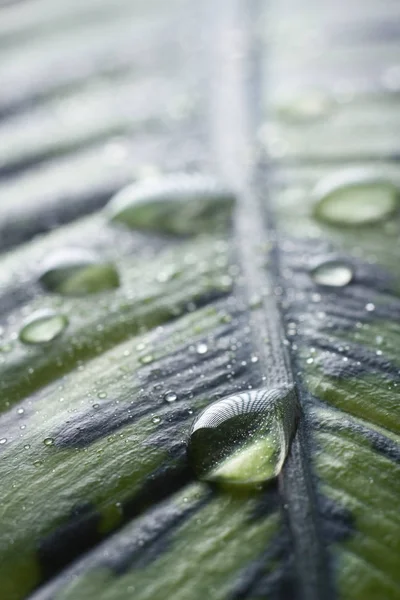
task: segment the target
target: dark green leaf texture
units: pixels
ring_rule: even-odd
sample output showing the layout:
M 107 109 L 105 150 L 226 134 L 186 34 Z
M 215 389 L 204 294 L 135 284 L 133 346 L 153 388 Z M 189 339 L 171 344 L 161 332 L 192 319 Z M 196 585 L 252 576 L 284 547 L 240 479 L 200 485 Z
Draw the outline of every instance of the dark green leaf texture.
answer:
M 0 8 L 0 448 L 0 598 L 7 600 L 162 600 L 166 599 L 395 600 L 400 597 L 400 468 L 399 352 L 400 348 L 400 209 L 387 219 L 367 227 L 335 227 L 315 218 L 312 189 L 322 178 L 350 167 L 372 167 L 399 186 L 399 90 L 400 6 L 396 0 L 350 0 L 340 12 L 336 2 L 261 1 L 119 0 L 55 3 L 51 0 L 24 0 Z M 267 485 L 236 492 L 197 482 L 187 458 L 185 446 L 194 417 L 211 402 L 239 391 L 295 384 L 300 409 L 299 424 L 281 475 Z M 178 171 L 210 173 L 224 180 L 238 194 L 230 225 L 220 217 L 218 203 L 186 237 L 164 232 L 159 214 L 155 230 L 140 231 L 109 220 L 104 205 L 120 187 L 149 174 Z M 47 293 L 40 283 L 41 263 L 53 253 L 75 245 L 100 254 L 102 262 L 116 264 L 121 286 L 92 295 L 75 297 Z M 25 346 L 17 336 L 27 318 L 43 308 L 63 313 L 70 323 L 62 334 L 47 344 Z M 344 260 L 354 271 L 350 285 L 339 288 L 318 287 L 310 274 L 314 266 L 328 259 Z M 320 109 L 312 117 L 297 110 L 313 94 Z M 178 398 L 169 404 L 165 397 L 171 390 Z

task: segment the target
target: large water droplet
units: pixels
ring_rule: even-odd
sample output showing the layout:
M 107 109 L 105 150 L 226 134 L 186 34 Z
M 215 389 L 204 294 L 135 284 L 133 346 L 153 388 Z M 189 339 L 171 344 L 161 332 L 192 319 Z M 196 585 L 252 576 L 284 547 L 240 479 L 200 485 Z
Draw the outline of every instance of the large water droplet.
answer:
M 338 226 L 367 226 L 385 219 L 398 210 L 400 205 L 399 200 L 399 191 L 394 183 L 380 175 L 363 169 L 355 169 L 335 174 L 324 179 L 315 187 L 313 194 L 315 203 L 314 208 L 314 213 L 317 218 L 327 223 Z
M 353 277 L 353 271 L 350 265 L 344 262 L 337 260 L 328 260 L 316 266 L 311 272 L 312 278 L 318 285 L 330 287 L 343 287 L 349 284 Z
M 26 344 L 39 344 L 51 342 L 64 331 L 68 324 L 68 319 L 65 315 L 49 310 L 42 310 L 33 314 L 24 324 L 19 334 L 19 337 L 22 342 Z
M 41 274 L 39 279 L 43 286 L 50 292 L 71 296 L 76 296 L 90 294 L 112 289 L 117 288 L 120 282 L 118 273 L 115 265 L 111 262 L 105 262 L 95 253 L 79 248 L 65 248 L 54 253 L 43 262 L 41 269 Z
M 148 179 L 131 185 L 121 190 L 110 202 L 106 208 L 106 213 L 110 220 L 124 224 L 133 229 L 146 229 L 181 235 L 198 233 L 222 227 L 224 228 L 229 224 L 235 201 L 235 194 L 212 177 L 196 174 L 176 174 L 163 177 Z
M 241 485 L 262 483 L 276 477 L 280 472 L 288 452 L 290 442 L 296 426 L 297 416 L 297 402 L 294 388 L 287 386 L 266 390 L 256 390 L 231 396 L 213 403 L 203 411 L 195 421 L 191 430 L 188 451 L 191 462 L 199 479 L 207 481 Z

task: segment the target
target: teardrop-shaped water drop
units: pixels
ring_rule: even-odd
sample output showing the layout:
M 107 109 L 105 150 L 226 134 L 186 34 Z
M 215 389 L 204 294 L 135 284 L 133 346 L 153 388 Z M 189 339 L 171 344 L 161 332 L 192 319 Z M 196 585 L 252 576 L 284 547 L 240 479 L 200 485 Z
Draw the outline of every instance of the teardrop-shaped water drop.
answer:
M 20 340 L 26 344 L 33 345 L 47 343 L 52 341 L 62 333 L 68 325 L 68 318 L 64 315 L 51 310 L 41 310 L 33 314 L 23 325 L 20 331 L 19 336 Z
M 282 469 L 297 422 L 297 401 L 293 387 L 283 386 L 268 390 L 256 390 L 231 396 L 213 403 L 202 412 L 196 419 L 191 430 L 188 448 L 188 452 L 191 463 L 199 479 L 206 481 L 240 485 L 258 484 L 276 477 Z
M 41 267 L 41 273 L 39 280 L 46 289 L 51 292 L 69 296 L 77 296 L 96 293 L 117 288 L 120 282 L 119 275 L 114 263 L 105 261 L 95 253 L 79 248 L 66 248 L 55 252 L 44 261 Z
M 230 221 L 235 199 L 234 193 L 212 177 L 196 174 L 187 174 L 183 173 L 154 178 L 135 183 L 123 189 L 112 198 L 105 210 L 108 218 L 112 221 L 121 223 L 133 229 L 145 229 L 181 235 L 194 234 L 227 227 Z
M 400 208 L 399 195 L 399 190 L 393 182 L 378 174 L 364 169 L 354 169 L 335 174 L 320 181 L 315 188 L 313 193 L 314 201 L 314 215 L 321 221 L 338 226 L 368 226 L 386 219 Z
M 311 275 L 315 283 L 322 286 L 331 287 L 343 287 L 349 284 L 353 278 L 353 269 L 348 263 L 338 260 L 328 260 L 321 263 L 312 269 Z

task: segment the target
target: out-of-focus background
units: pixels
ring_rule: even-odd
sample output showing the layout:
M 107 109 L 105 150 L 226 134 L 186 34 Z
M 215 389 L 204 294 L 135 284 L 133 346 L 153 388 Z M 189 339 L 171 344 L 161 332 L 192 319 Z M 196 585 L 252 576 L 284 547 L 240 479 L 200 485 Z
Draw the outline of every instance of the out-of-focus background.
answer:
M 242 61 L 240 88 L 245 98 L 238 109 L 251 124 L 250 145 L 232 160 L 243 163 L 257 146 L 277 168 L 275 173 L 307 185 L 333 166 L 379 162 L 388 171 L 393 170 L 393 158 L 399 155 L 400 5 L 397 0 L 351 0 L 347 3 L 287 0 L 242 2 L 231 0 L 196 2 L 192 0 L 97 0 L 58 2 L 51 0 L 23 0 L 3 3 L 0 18 L 0 249 L 6 249 L 10 240 L 25 239 L 45 225 L 38 213 L 47 212 L 49 228 L 103 205 L 115 191 L 134 178 L 162 170 L 221 170 L 211 146 L 230 147 L 217 141 L 220 116 L 215 106 L 225 103 L 227 112 L 239 100 L 229 92 L 222 92 L 231 76 L 228 57 Z

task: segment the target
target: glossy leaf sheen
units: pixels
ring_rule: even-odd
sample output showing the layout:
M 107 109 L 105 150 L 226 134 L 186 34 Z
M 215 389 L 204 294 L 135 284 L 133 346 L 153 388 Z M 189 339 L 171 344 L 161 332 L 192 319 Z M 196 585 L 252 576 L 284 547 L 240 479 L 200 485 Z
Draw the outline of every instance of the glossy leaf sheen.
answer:
M 0 432 L 0 598 L 7 600 L 204 600 L 397 600 L 399 596 L 399 426 L 400 270 L 399 169 L 398 36 L 399 4 L 390 0 L 350 1 L 342 12 L 335 2 L 195 2 L 191 0 L 36 1 L 11 3 L 0 11 Z M 288 419 L 284 462 L 262 486 L 223 486 L 198 480 L 187 457 L 187 441 L 197 417 L 224 399 L 289 387 L 297 396 L 281 397 L 279 417 Z M 103 287 L 74 294 L 88 273 L 58 271 L 54 289 L 38 281 L 46 260 L 69 248 L 79 248 L 88 256 L 101 257 Z M 18 334 L 42 310 L 69 320 L 61 334 L 42 343 L 23 343 Z M 337 260 L 351 267 L 353 278 L 345 285 L 330 285 L 313 277 L 315 267 Z M 343 174 L 355 171 L 375 174 L 361 179 L 362 186 L 343 186 Z M 257 445 L 244 470 L 263 464 L 266 449 Z M 150 195 L 135 193 L 150 176 L 159 182 Z

